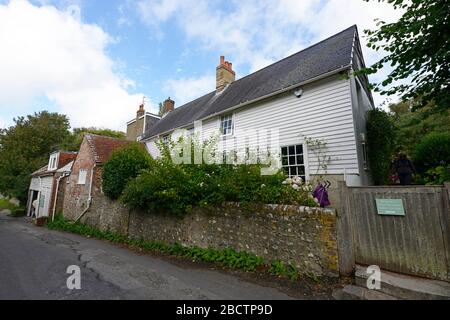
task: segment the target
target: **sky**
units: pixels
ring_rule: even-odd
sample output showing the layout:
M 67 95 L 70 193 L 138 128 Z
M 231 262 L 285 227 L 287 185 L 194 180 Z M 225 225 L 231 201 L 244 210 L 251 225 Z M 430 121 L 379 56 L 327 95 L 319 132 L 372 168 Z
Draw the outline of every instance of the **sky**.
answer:
M 288 56 L 355 24 L 358 26 L 367 66 L 376 61 L 384 54 L 367 48 L 363 30 L 375 27 L 375 18 L 394 22 L 402 15 L 390 5 L 376 1 L 346 0 L 107 0 L 0 0 L 0 128 L 13 125 L 13 118 L 44 110 L 66 114 L 69 118 L 72 127 L 93 126 L 125 131 L 127 121 L 134 117 L 139 105 L 145 97 L 146 111 L 157 112 L 158 103 L 170 96 L 179 106 L 215 89 L 215 69 L 219 62 L 219 56 L 223 55 L 232 63 L 238 79 Z M 372 82 L 382 79 L 389 70 L 384 70 L 371 78 Z M 375 94 L 375 102 L 379 106 L 386 98 Z

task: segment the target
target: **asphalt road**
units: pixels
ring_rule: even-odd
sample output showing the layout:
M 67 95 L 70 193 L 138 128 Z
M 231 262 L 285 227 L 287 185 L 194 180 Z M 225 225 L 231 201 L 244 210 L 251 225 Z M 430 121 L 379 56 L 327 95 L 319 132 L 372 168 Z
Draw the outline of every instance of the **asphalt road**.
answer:
M 264 300 L 281 299 L 290 299 L 287 295 L 273 288 L 268 288 L 244 281 L 232 275 L 222 273 L 217 271 L 187 268 L 147 255 L 140 255 L 132 251 L 102 241 L 36 227 L 22 218 L 12 218 L 0 213 L 0 299 L 164 299 L 185 300 L 208 299 L 260 299 Z M 68 290 L 66 282 L 71 275 L 67 273 L 67 268 L 72 265 L 79 266 L 81 271 L 81 289 Z

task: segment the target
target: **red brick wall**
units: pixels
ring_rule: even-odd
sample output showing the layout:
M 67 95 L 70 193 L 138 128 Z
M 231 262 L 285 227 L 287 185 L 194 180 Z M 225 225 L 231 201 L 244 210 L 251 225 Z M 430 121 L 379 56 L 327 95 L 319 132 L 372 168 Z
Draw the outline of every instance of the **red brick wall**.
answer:
M 86 139 L 84 139 L 80 148 L 79 152 L 73 165 L 69 184 L 66 184 L 66 191 L 64 197 L 64 217 L 74 220 L 86 209 L 88 201 L 92 169 L 94 168 L 95 162 L 93 155 Z M 86 178 L 86 183 L 83 185 L 77 185 L 80 169 L 84 169 L 88 170 Z

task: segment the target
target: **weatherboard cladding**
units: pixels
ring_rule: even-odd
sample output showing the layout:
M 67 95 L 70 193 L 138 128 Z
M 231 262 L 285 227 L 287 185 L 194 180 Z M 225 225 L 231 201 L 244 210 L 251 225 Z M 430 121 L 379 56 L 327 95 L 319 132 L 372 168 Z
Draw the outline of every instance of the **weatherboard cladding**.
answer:
M 178 108 L 168 114 L 145 133 L 143 138 L 149 138 L 190 124 L 196 121 L 221 112 L 233 107 L 268 95 L 289 87 L 315 78 L 325 74 L 351 65 L 354 36 L 358 32 L 355 25 L 341 32 L 306 49 L 232 83 L 222 92 L 218 94 L 214 91 L 201 97 Z

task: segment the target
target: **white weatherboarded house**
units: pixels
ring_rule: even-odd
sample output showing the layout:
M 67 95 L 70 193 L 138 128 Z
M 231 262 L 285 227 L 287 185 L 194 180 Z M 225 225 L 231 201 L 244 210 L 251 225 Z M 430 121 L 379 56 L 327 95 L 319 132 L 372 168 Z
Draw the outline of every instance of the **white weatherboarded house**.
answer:
M 360 45 L 357 27 L 353 26 L 344 31 L 254 73 L 235 81 L 235 74 L 230 63 L 221 58 L 220 64 L 217 68 L 217 77 L 216 90 L 169 112 L 156 122 L 138 139 L 145 142 L 150 153 L 154 156 L 158 156 L 157 141 L 166 141 L 176 129 L 186 129 L 192 132 L 195 122 L 197 131 L 203 139 L 219 134 L 220 139 L 219 146 L 225 151 L 235 148 L 267 148 L 267 142 L 259 138 L 248 141 L 239 138 L 249 130 L 278 130 L 279 149 L 277 151 L 284 169 L 290 176 L 299 175 L 309 180 L 319 173 L 324 175 L 331 183 L 331 189 L 337 188 L 337 181 L 344 181 L 353 186 L 369 184 L 365 146 L 365 125 L 367 111 L 374 107 L 367 77 L 363 75 L 354 76 L 353 72 L 365 66 Z M 328 145 L 320 151 L 329 158 L 326 169 L 322 168 L 318 159 L 318 150 L 313 150 L 307 143 L 307 138 L 324 142 Z
M 65 189 L 65 184 L 66 179 L 70 173 L 73 162 L 76 156 L 75 152 L 56 151 L 50 155 L 48 164 L 35 172 L 31 176 L 31 180 L 28 193 L 27 213 L 28 217 L 34 215 L 36 218 L 53 216 L 57 209 L 62 209 L 62 202 Z M 34 211 L 33 202 L 37 200 L 38 207 Z

